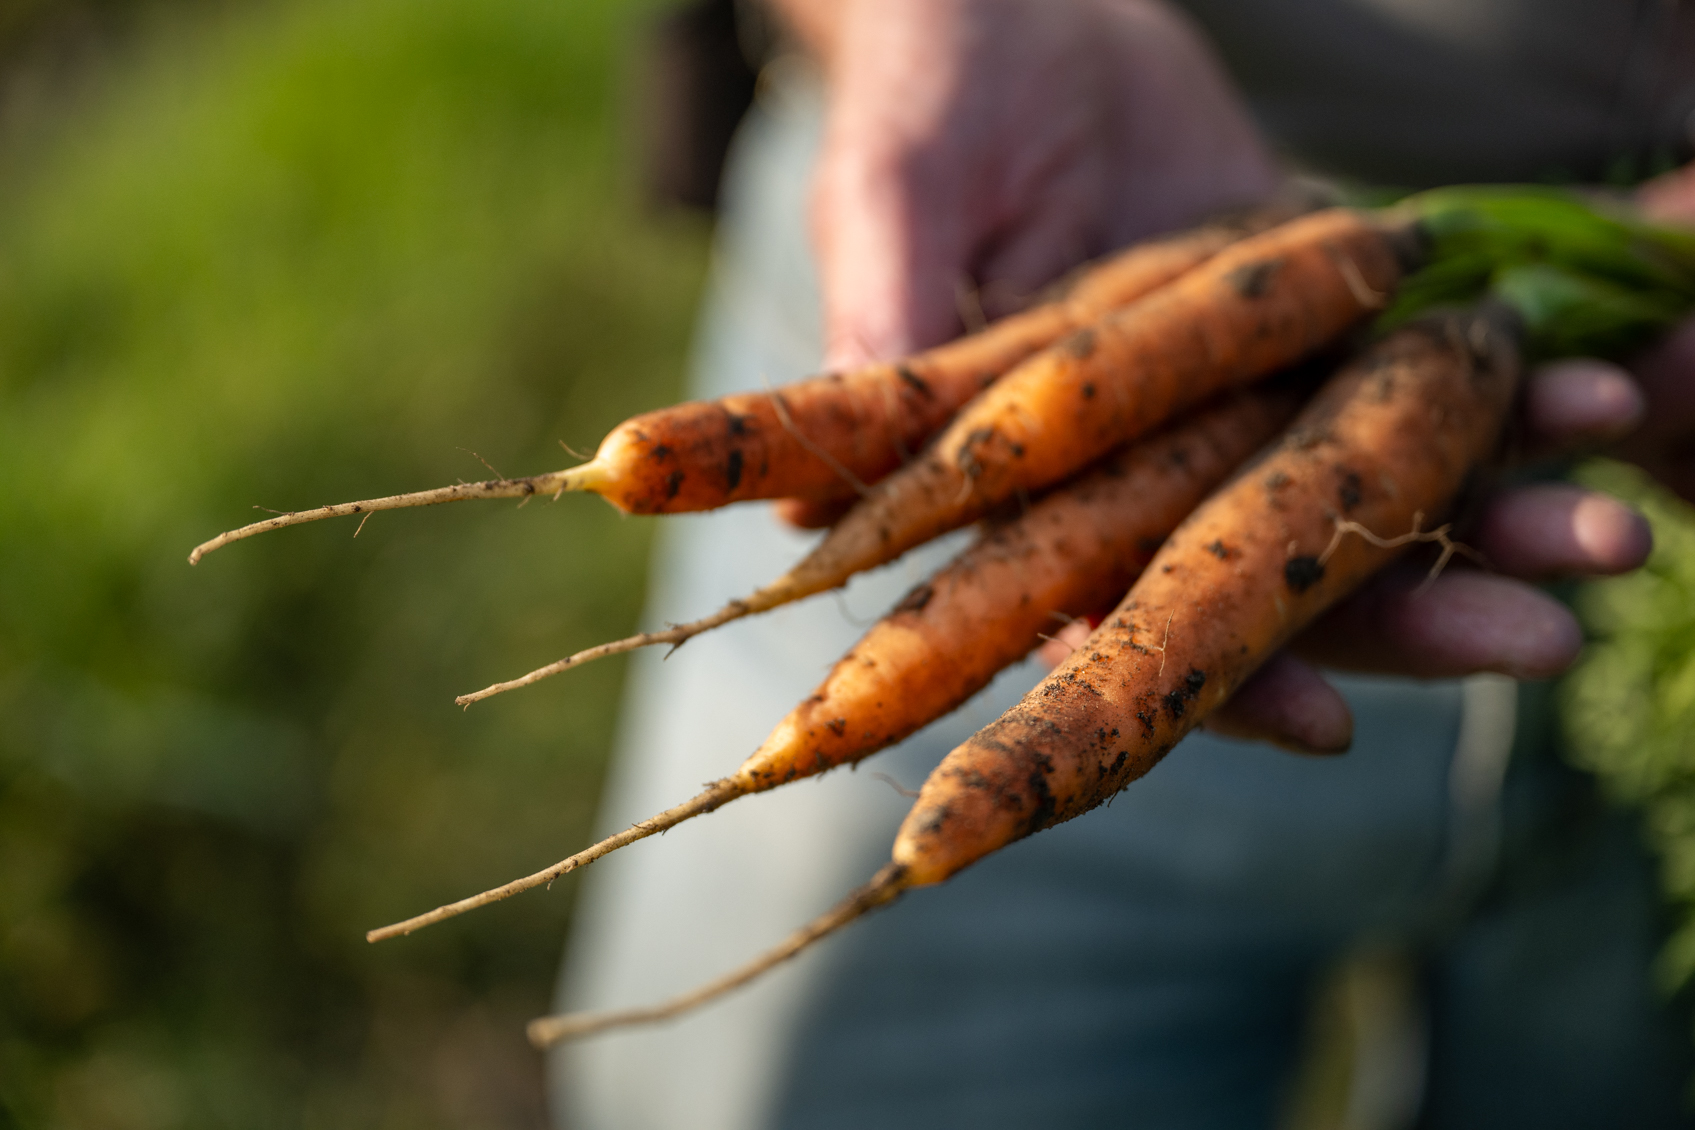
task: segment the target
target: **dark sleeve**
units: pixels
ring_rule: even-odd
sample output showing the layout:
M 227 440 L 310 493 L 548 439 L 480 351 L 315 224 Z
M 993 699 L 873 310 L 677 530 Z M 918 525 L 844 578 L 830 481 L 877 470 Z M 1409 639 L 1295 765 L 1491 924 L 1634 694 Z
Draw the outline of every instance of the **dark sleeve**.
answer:
M 1405 187 L 1473 181 L 1571 181 L 1628 183 L 1682 163 L 1691 157 L 1690 117 L 1695 110 L 1695 6 L 1650 0 L 1179 0 L 1211 35 L 1252 104 L 1260 124 L 1291 159 L 1318 172 Z

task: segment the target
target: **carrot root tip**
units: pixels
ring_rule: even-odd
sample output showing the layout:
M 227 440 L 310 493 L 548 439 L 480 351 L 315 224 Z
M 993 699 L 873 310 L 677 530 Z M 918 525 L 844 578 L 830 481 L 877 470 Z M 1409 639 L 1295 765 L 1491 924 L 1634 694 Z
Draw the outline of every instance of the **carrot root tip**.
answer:
M 778 946 L 736 970 L 657 1006 L 602 1012 L 586 1012 L 539 1018 L 527 1025 L 527 1035 L 533 1045 L 541 1049 L 562 1041 L 580 1038 L 610 1029 L 669 1020 L 697 1008 L 751 981 L 872 910 L 894 901 L 911 883 L 906 866 L 890 862 L 868 883 L 830 910 L 794 932 Z
M 537 887 L 550 887 L 555 880 L 626 845 L 664 831 L 694 816 L 709 812 L 747 793 L 747 789 L 732 777 L 710 783 L 694 798 L 636 824 L 538 872 L 397 923 L 368 931 L 365 940 L 372 943 L 406 935 L 420 929 Z
M 336 504 L 300 511 L 275 513 L 272 517 L 221 534 L 195 547 L 187 557 L 191 565 L 197 564 L 205 555 L 233 542 L 274 530 L 335 517 L 362 515 L 360 529 L 371 513 L 381 510 L 405 509 L 480 498 L 527 498 L 539 492 L 552 492 L 555 497 L 566 491 L 597 491 L 613 480 L 610 471 L 596 459 L 575 468 L 517 479 L 500 478 L 347 503 Z

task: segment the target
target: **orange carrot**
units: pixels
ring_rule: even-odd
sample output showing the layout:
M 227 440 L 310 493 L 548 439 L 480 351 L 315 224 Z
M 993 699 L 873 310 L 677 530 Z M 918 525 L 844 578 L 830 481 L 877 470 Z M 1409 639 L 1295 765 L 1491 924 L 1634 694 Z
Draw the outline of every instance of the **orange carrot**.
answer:
M 1046 496 L 1018 518 L 992 528 L 959 558 L 913 590 L 837 663 L 817 691 L 786 717 L 734 778 L 751 792 L 858 760 L 907 736 L 962 704 L 1068 620 L 1102 614 L 1118 600 L 1171 531 L 1213 488 L 1288 422 L 1299 402 L 1292 391 L 1240 394 L 1147 442 L 1123 448 L 1077 481 Z
M 611 477 L 606 487 L 592 487 L 621 509 L 638 514 L 706 510 L 735 501 L 786 497 L 836 499 L 876 482 L 907 461 L 968 401 L 1025 358 L 1112 310 L 1157 290 L 1244 236 L 1287 217 L 1287 210 L 1266 210 L 1138 245 L 1081 273 L 1057 298 L 971 334 L 904 360 L 798 382 L 770 392 L 750 393 L 676 406 L 633 418 L 608 434 L 588 468 L 603 463 Z
M 881 483 L 874 495 L 845 518 L 819 548 L 772 588 L 805 594 L 827 588 L 954 528 L 976 520 L 999 503 L 1063 479 L 1111 449 L 1224 389 L 1264 377 L 1328 345 L 1383 304 L 1402 276 L 1402 233 L 1349 210 L 1317 213 L 1240 242 L 1172 284 L 1034 356 L 961 411 L 922 459 Z
M 932 774 L 898 833 L 891 862 L 864 888 L 760 959 L 694 992 L 651 1009 L 539 1019 L 529 1027 L 533 1043 L 544 1044 L 612 1027 L 667 1018 L 730 990 L 912 887 L 938 883 L 999 848 L 1096 807 L 1145 773 L 1280 646 L 1417 540 L 1446 540 L 1446 530 L 1425 531 L 1424 518 L 1450 507 L 1472 469 L 1495 449 L 1519 373 L 1515 327 L 1492 311 L 1420 322 L 1394 333 L 1336 376 L 1276 445 L 1194 512 L 1171 536 L 1112 615 L 1016 707 L 949 754 Z
M 897 837 L 894 859 L 912 886 L 939 882 L 991 851 L 1097 806 L 1147 771 L 1285 642 L 1416 541 L 1446 538 L 1424 523 L 1450 506 L 1472 470 L 1496 448 L 1519 369 L 1513 332 L 1491 313 L 1422 322 L 1393 334 L 1339 374 L 1300 416 L 1279 445 L 1186 519 L 1102 626 L 1017 706 L 950 754 L 932 775 Z
M 863 759 L 952 711 L 988 684 L 999 671 L 1022 658 L 1065 621 L 1110 610 L 1166 536 L 1205 495 L 1288 422 L 1299 402 L 1293 388 L 1237 394 L 1181 426 L 1115 453 L 1086 476 L 1053 492 L 1016 518 L 994 527 L 946 567 L 912 591 L 839 660 L 818 689 L 787 716 L 734 775 L 709 784 L 698 796 L 529 876 L 366 935 L 372 942 L 399 935 L 546 883 L 616 849 L 744 796 Z
M 910 458 L 960 407 L 1015 364 L 1064 335 L 1169 283 L 1232 243 L 1301 212 L 1304 204 L 1276 203 L 1182 233 L 1143 242 L 1079 271 L 1049 301 L 996 322 L 982 330 L 904 360 L 804 380 L 774 390 L 677 405 L 631 418 L 605 436 L 592 460 L 567 470 L 519 478 L 500 478 L 283 514 L 220 535 L 193 550 L 190 563 L 225 544 L 267 531 L 321 519 L 482 498 L 522 498 L 576 491 L 595 492 L 625 512 L 650 514 L 707 510 L 738 501 L 789 497 L 830 502 L 862 491 Z
M 591 660 L 659 643 L 680 644 L 703 631 L 843 584 L 857 573 L 894 560 L 910 548 L 984 516 L 1001 503 L 1059 482 L 1108 452 L 1224 389 L 1266 377 L 1333 342 L 1383 304 L 1418 251 L 1414 229 L 1340 208 L 1314 214 L 1242 240 L 1167 286 L 1035 355 L 967 405 L 923 456 L 889 477 L 840 521 L 811 553 L 776 581 L 700 620 L 590 648 L 520 677 L 459 698 L 461 706 L 536 681 Z

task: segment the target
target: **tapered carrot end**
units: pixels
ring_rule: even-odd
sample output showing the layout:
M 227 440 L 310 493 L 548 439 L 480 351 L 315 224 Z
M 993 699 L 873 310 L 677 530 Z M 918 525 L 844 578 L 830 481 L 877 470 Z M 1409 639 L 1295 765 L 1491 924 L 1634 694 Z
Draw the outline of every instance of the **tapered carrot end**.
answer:
M 365 940 L 372 943 L 406 935 L 422 928 L 531 889 L 549 884 L 566 874 L 635 841 L 663 832 L 692 817 L 710 812 L 749 791 L 744 785 L 731 777 L 714 782 L 693 798 L 597 843 L 549 867 L 525 877 L 397 923 L 368 931 Z
M 663 630 L 638 634 L 583 650 L 517 677 L 455 698 L 455 704 L 463 708 L 499 694 L 527 686 L 585 663 L 659 644 L 669 644 L 674 649 L 699 634 L 747 616 L 765 611 L 820 590 L 816 588 L 804 589 L 793 584 L 785 577 L 746 598 L 731 601 L 711 615 L 688 623 L 673 625 Z
M 303 511 L 284 513 L 219 535 L 194 548 L 188 558 L 190 565 L 196 564 L 207 554 L 230 543 L 273 530 L 335 517 L 362 515 L 362 520 L 377 511 L 419 507 L 472 499 L 525 498 L 538 494 L 555 496 L 572 491 L 599 491 L 612 481 L 612 473 L 595 459 L 574 468 L 528 477 L 507 479 L 502 478 L 321 507 Z
M 737 970 L 664 1003 L 650 1007 L 594 1013 L 577 1013 L 540 1018 L 527 1025 L 528 1039 L 538 1048 L 616 1028 L 667 1020 L 687 1012 L 752 981 L 770 969 L 790 959 L 818 941 L 870 911 L 894 901 L 908 886 L 906 868 L 891 862 L 870 881 L 838 905 L 794 933 L 780 945 Z

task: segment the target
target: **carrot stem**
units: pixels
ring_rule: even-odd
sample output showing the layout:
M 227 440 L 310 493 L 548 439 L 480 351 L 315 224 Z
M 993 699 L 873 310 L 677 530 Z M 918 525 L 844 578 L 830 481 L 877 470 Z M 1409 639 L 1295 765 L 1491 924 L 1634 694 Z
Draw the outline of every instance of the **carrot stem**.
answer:
M 907 888 L 906 868 L 889 863 L 869 882 L 836 906 L 793 933 L 778 946 L 740 968 L 659 1005 L 631 1009 L 567 1014 L 540 1018 L 529 1023 L 526 1031 L 532 1044 L 539 1048 L 615 1028 L 658 1022 L 676 1017 L 746 984 L 772 968 L 798 955 L 812 944 L 877 908 L 893 901 Z

